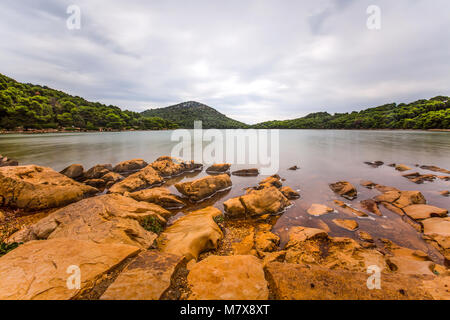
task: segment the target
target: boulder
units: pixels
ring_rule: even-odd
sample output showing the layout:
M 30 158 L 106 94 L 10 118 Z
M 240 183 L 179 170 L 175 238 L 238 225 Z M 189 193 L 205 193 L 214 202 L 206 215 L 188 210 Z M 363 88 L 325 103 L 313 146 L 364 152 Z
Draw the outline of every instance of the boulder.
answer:
M 63 238 L 43 241 L 32 241 L 22 245 L 0 258 L 0 300 L 61 300 L 78 299 L 90 291 L 97 285 L 102 282 L 107 273 L 114 270 L 126 259 L 138 253 L 140 248 L 122 244 L 99 244 L 92 241 L 86 241 Z M 80 268 L 81 282 L 80 289 L 69 289 L 67 285 L 71 272 L 69 266 L 75 266 Z
M 416 205 L 411 205 L 403 208 L 403 212 L 410 217 L 415 220 L 422 220 L 434 217 L 446 217 L 448 212 L 448 210 L 447 209 L 439 208 L 434 206 L 422 204 L 414 204 Z
M 277 188 L 281 188 L 282 186 L 281 177 L 278 175 L 274 175 L 269 177 L 268 177 L 263 180 L 259 183 L 259 187 L 262 188 L 270 187 L 272 186 Z
M 105 181 L 106 185 L 106 188 L 109 188 L 116 183 L 121 181 L 125 178 L 123 176 L 115 172 L 110 172 L 108 173 L 102 177 L 102 180 Z
M 300 198 L 300 194 L 292 189 L 291 187 L 287 186 L 283 187 L 280 190 L 287 199 L 292 200 L 298 199 Z
M 100 190 L 105 188 L 106 184 L 106 182 L 102 179 L 88 179 L 83 182 L 84 184 L 98 189 Z
M 232 175 L 239 176 L 245 176 L 243 177 L 252 176 L 258 176 L 259 174 L 259 170 L 255 168 L 251 169 L 245 169 L 232 172 Z
M 367 284 L 369 275 L 365 272 L 355 272 L 351 271 L 330 269 L 318 266 L 307 266 L 288 263 L 273 262 L 266 265 L 265 269 L 268 281 L 274 295 L 272 299 L 281 300 L 407 300 L 442 299 L 447 295 L 445 285 L 442 280 L 428 276 L 422 277 L 383 273 L 381 276 L 381 290 L 369 290 Z M 426 281 L 435 281 L 431 285 Z M 435 293 L 437 287 L 441 290 Z M 425 284 L 429 287 L 425 289 Z
M 178 176 L 186 172 L 188 172 L 202 169 L 204 165 L 196 164 L 192 161 L 186 162 L 181 159 L 174 158 L 166 156 L 158 158 L 155 162 L 154 161 L 151 165 L 161 176 L 165 177 L 169 177 Z
M 260 260 L 253 256 L 210 256 L 193 266 L 187 278 L 191 293 L 188 299 L 191 300 L 267 300 L 269 297 L 268 285 L 265 279 L 263 265 Z
M 225 164 L 215 164 L 207 168 L 206 171 L 208 173 L 224 173 L 228 172 L 231 166 L 231 164 L 223 163 Z
M 174 279 L 175 274 L 183 264 L 184 258 L 171 254 L 154 251 L 145 251 L 138 255 L 118 276 L 101 297 L 102 300 L 159 300 L 170 286 Z
M 91 240 L 97 243 L 119 243 L 131 245 L 146 249 L 152 245 L 158 235 L 144 229 L 139 223 L 152 215 L 161 225 L 165 224 L 165 217 L 171 215 L 168 211 L 156 205 L 143 202 L 138 202 L 130 198 L 119 195 L 104 195 L 83 200 L 58 210 L 28 227 L 23 229 L 11 236 L 9 242 L 25 242 L 33 240 L 64 238 L 76 240 Z
M 160 187 L 149 189 L 134 192 L 128 195 L 138 201 L 143 201 L 156 204 L 161 206 L 166 209 L 178 209 L 182 208 L 186 205 L 180 198 L 175 195 L 171 194 L 170 190 L 166 188 Z
M 355 187 L 350 183 L 345 181 L 340 181 L 329 185 L 332 190 L 332 191 L 345 198 L 351 200 L 355 199 L 357 196 L 357 191 Z
M 82 178 L 84 174 L 84 168 L 82 165 L 78 164 L 73 164 L 71 165 L 60 172 L 62 174 L 72 179 L 76 180 Z
M 157 240 L 158 246 L 163 252 L 171 253 L 180 256 L 186 257 L 187 261 L 198 258 L 199 254 L 204 251 L 217 248 L 218 241 L 223 238 L 223 234 L 221 230 L 214 220 L 214 218 L 221 215 L 221 211 L 213 207 L 206 208 L 189 213 L 177 220 L 163 232 Z
M 142 159 L 131 159 L 133 160 L 129 160 L 121 162 L 114 167 L 112 171 L 116 172 L 117 173 L 124 173 L 136 171 L 140 170 L 148 166 L 148 163 L 146 162 Z
M 332 221 L 338 226 L 347 230 L 352 231 L 356 230 L 359 226 L 359 225 L 355 220 L 341 219 L 333 219 Z
M 289 200 L 275 187 L 268 187 L 260 190 L 251 190 L 249 193 L 238 198 L 231 199 L 225 202 L 224 203 L 225 213 L 231 217 L 248 216 L 261 216 L 267 214 L 273 215 L 282 213 L 290 204 Z
M 149 165 L 143 169 L 129 176 L 123 180 L 115 184 L 110 188 L 109 192 L 123 194 L 127 192 L 132 192 L 160 185 L 164 183 L 164 179 L 160 175 L 151 165 Z
M 343 209 L 343 211 L 353 214 L 360 217 L 366 217 L 369 215 L 364 212 L 354 208 L 341 201 L 338 200 L 334 200 L 335 204 L 336 204 Z
M 324 215 L 330 213 L 334 211 L 334 209 L 329 207 L 325 205 L 319 204 L 312 204 L 310 208 L 307 211 L 308 214 L 315 216 L 319 216 Z
M 401 172 L 410 170 L 413 169 L 403 164 L 399 164 L 395 166 L 395 168 L 397 171 L 401 171 Z
M 382 216 L 382 214 L 378 207 L 378 205 L 375 200 L 369 199 L 368 200 L 364 200 L 360 202 L 362 208 L 370 212 L 379 216 Z
M 450 174 L 450 170 L 445 169 L 435 166 L 424 165 L 419 168 L 423 169 L 428 170 L 436 172 L 447 173 L 445 174 Z
M 32 165 L 29 166 L 7 167 L 0 168 L 0 206 L 19 208 L 29 210 L 41 210 L 51 208 L 61 207 L 80 200 L 87 196 L 100 192 L 96 189 L 79 183 L 49 168 Z
M 212 196 L 218 192 L 227 190 L 232 187 L 232 183 L 229 175 L 225 174 L 220 175 L 212 176 L 207 176 L 193 181 L 181 183 L 176 184 L 175 187 L 179 192 L 193 201 L 199 201 L 203 200 Z
M 97 165 L 91 168 L 84 174 L 84 178 L 87 179 L 99 179 L 101 178 L 112 170 L 112 165 L 110 164 L 104 164 L 102 165 Z

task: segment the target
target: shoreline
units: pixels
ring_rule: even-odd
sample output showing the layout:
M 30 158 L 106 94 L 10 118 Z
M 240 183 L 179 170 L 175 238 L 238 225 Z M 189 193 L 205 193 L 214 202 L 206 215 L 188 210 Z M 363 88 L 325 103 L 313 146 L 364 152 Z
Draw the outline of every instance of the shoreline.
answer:
M 178 130 L 176 129 L 161 129 L 159 130 L 109 130 L 105 131 L 91 130 L 37 130 L 3 131 L 0 131 L 0 135 L 6 135 L 21 134 L 25 135 L 38 134 L 65 133 L 106 133 L 133 132 L 152 132 L 165 131 Z M 336 131 L 402 131 L 425 132 L 450 132 L 450 129 L 385 129 L 387 128 L 379 129 L 322 129 L 310 128 L 306 129 L 302 128 L 296 129 L 275 129 L 265 129 L 268 130 L 313 130 Z M 177 129 L 190 130 L 195 130 L 192 128 L 179 128 Z M 218 129 L 220 130 L 236 130 L 232 128 L 227 129 Z M 246 129 L 265 130 L 263 129 L 248 128 Z M 218 128 L 208 128 L 203 130 L 214 129 Z

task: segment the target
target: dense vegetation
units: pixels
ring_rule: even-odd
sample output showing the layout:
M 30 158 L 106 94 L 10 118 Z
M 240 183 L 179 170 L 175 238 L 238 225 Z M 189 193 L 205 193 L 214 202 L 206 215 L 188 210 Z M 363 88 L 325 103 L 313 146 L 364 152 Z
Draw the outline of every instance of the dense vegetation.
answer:
M 82 98 L 70 95 L 44 86 L 20 83 L 12 79 L 0 74 L 0 129 L 14 130 L 19 128 L 30 129 L 44 129 L 79 128 L 83 130 L 94 130 L 149 129 L 154 130 L 176 128 L 176 123 L 155 117 L 146 117 L 138 113 L 129 111 L 123 111 L 118 107 L 89 102 Z
M 90 102 L 82 98 L 43 86 L 20 83 L 12 79 L 0 74 L 0 129 L 12 130 L 23 129 L 51 129 L 88 130 L 155 130 L 180 128 L 194 128 L 194 121 L 201 120 L 204 128 L 216 128 L 221 129 L 232 128 L 303 129 L 450 129 L 450 97 L 440 96 L 427 100 L 420 100 L 407 104 L 402 103 L 398 105 L 394 103 L 364 110 L 358 112 L 330 114 L 326 112 L 313 113 L 302 118 L 290 120 L 265 122 L 250 126 L 227 117 L 216 110 L 210 107 L 197 102 L 187 102 L 165 108 L 151 109 L 140 113 L 129 111 L 122 111 L 119 107 Z
M 321 112 L 310 114 L 305 117 L 292 120 L 276 121 L 271 121 L 258 124 L 252 127 L 258 128 L 283 129 L 450 129 L 450 97 L 439 96 L 428 100 L 421 100 L 406 104 L 388 104 L 381 106 L 364 110 L 359 112 L 330 114 L 326 112 Z
M 148 116 L 158 117 L 175 122 L 182 128 L 194 128 L 194 121 L 198 121 L 201 120 L 203 128 L 231 129 L 234 128 L 244 128 L 248 127 L 246 124 L 229 118 L 212 108 L 197 102 L 187 102 L 164 108 L 146 110 L 141 114 Z

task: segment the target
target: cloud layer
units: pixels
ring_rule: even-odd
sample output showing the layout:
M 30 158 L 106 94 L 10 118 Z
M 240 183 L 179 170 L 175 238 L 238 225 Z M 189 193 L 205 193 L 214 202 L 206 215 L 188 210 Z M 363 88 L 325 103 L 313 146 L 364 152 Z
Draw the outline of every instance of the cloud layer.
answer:
M 406 102 L 441 94 L 450 95 L 450 18 L 450 2 L 446 0 L 412 0 L 382 1 L 328 0 L 310 1 L 288 0 L 277 2 L 269 0 L 228 1 L 204 0 L 185 1 L 165 0 L 140 1 L 36 0 L 2 0 L 0 4 L 0 72 L 21 81 L 47 85 L 88 99 L 139 111 L 155 107 L 162 107 L 188 100 L 195 100 L 212 106 L 231 117 L 249 123 L 275 119 L 295 118 L 315 111 L 345 112 L 392 102 Z M 381 8 L 381 31 L 369 30 L 366 26 L 368 15 L 365 10 L 373 3 Z M 67 6 L 77 4 L 81 10 L 81 30 L 67 30 Z

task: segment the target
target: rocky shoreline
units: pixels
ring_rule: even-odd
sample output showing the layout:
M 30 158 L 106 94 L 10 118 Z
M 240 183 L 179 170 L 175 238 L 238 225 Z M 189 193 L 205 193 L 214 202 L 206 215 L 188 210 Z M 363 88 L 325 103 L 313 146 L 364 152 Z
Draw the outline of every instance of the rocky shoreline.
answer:
M 168 180 L 204 170 L 203 165 L 162 156 L 150 164 L 139 158 L 115 164 L 101 164 L 87 170 L 77 163 L 59 172 L 35 165 L 19 166 L 15 163 L 0 168 L 0 231 L 0 299 L 42 299 L 165 300 L 184 299 L 195 300 L 216 299 L 221 300 L 314 299 L 450 299 L 450 220 L 447 209 L 429 205 L 420 191 L 401 190 L 370 181 L 362 181 L 359 187 L 345 181 L 330 181 L 329 188 L 337 195 L 333 204 L 315 203 L 305 213 L 320 222 L 320 229 L 294 225 L 287 232 L 288 240 L 284 244 L 272 228 L 279 218 L 301 199 L 301 194 L 284 184 L 281 176 L 262 177 L 257 185 L 249 185 L 239 196 L 223 201 L 223 210 L 209 205 L 215 196 L 233 188 L 233 177 L 259 176 L 258 169 L 231 171 L 230 164 L 217 164 L 206 169 L 205 177 L 175 183 L 175 193 L 166 186 Z M 387 239 L 374 237 L 359 226 L 358 220 L 382 215 L 385 209 L 400 216 L 404 222 L 416 230 L 427 244 L 436 250 L 438 257 L 431 257 L 425 252 L 400 246 Z M 356 239 L 330 236 L 330 226 L 319 218 L 335 212 L 341 212 L 346 217 L 331 220 L 337 227 L 356 233 Z M 81 272 L 81 285 L 79 289 L 70 289 L 66 286 L 69 266 L 78 266 Z M 376 265 L 381 273 L 382 289 L 369 290 L 367 269 Z M 439 178 L 450 171 L 438 167 L 421 166 L 438 174 L 404 176 L 424 182 Z M 379 194 L 371 199 L 359 199 L 358 188 L 371 188 Z M 413 169 L 402 165 L 393 165 L 399 171 Z M 376 167 L 384 165 L 380 160 L 366 164 Z M 353 207 L 354 202 L 360 202 L 362 209 Z

